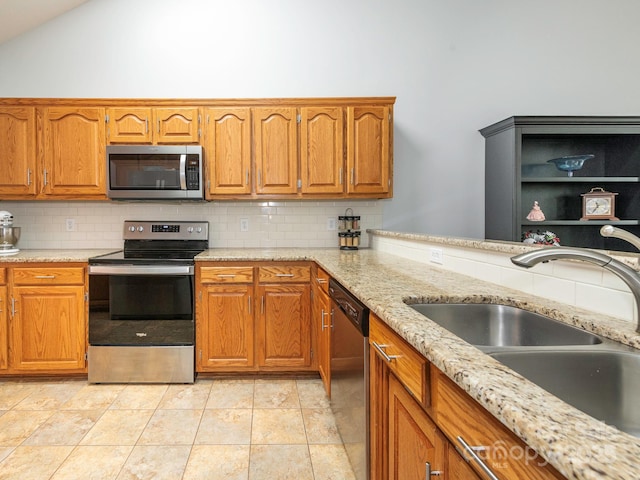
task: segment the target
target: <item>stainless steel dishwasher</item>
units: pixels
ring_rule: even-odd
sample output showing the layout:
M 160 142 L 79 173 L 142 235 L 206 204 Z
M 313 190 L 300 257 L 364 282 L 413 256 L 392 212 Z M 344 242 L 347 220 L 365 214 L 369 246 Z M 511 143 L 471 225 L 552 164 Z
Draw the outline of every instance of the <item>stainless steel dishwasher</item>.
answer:
M 331 407 L 346 451 L 357 480 L 369 480 L 369 350 L 368 342 L 369 310 L 345 288 L 334 280 L 330 278 L 329 293 L 332 301 L 333 327 L 331 338 Z

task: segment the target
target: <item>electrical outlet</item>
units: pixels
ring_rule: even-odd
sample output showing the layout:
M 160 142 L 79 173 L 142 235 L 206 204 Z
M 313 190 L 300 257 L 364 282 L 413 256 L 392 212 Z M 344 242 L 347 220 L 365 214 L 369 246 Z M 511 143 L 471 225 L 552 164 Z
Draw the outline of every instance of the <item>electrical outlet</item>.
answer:
M 433 263 L 439 264 L 443 264 L 443 250 L 440 248 L 430 248 L 430 261 Z
M 75 219 L 71 218 L 67 218 L 65 221 L 66 231 L 68 232 L 72 232 L 76 231 L 76 226 Z
M 249 230 L 249 219 L 247 218 L 241 218 L 240 221 L 240 231 L 243 232 L 248 232 Z
M 336 218 L 334 217 L 328 217 L 327 220 L 327 230 L 332 231 L 336 230 Z

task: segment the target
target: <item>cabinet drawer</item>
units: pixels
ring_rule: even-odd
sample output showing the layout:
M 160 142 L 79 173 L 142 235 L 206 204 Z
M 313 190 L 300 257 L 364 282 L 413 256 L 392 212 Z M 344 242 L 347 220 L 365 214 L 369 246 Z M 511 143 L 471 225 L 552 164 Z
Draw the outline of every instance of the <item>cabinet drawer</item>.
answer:
M 426 407 L 430 407 L 430 402 L 427 360 L 381 320 L 371 314 L 369 338 L 372 349 L 376 350 L 379 355 L 386 360 L 389 368 L 412 394 L 417 399 Z
M 328 294 L 328 288 L 330 275 L 326 271 L 319 267 L 317 267 L 316 271 L 316 275 L 314 280 L 317 284 L 321 290 Z
M 0 285 L 2 285 L 6 284 L 6 269 L 4 268 L 0 268 Z
M 75 268 L 63 267 L 30 267 L 26 268 L 12 268 L 13 285 L 49 285 L 53 284 L 70 285 L 84 285 L 84 268 L 80 267 Z
M 480 405 L 435 367 L 432 376 L 434 380 L 434 401 L 436 412 L 436 423 L 468 460 L 470 456 L 458 440 L 459 436 L 471 447 L 483 446 L 485 450 L 476 452 L 484 463 L 500 478 L 505 480 L 530 479 L 559 479 L 564 478 L 540 456 L 523 442 Z M 473 460 L 468 463 L 475 468 L 479 467 Z
M 249 266 L 215 266 L 213 267 L 200 267 L 200 277 L 201 283 L 253 283 L 253 267 Z
M 259 267 L 259 281 L 262 283 L 271 283 L 300 282 L 310 282 L 311 274 L 311 267 L 306 265 L 274 265 L 272 266 L 263 266 Z

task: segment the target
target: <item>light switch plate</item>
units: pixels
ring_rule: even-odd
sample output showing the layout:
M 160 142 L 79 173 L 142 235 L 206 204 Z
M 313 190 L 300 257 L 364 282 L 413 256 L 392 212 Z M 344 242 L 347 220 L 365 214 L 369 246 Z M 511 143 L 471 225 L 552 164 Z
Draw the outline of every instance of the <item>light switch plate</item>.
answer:
M 440 248 L 430 248 L 430 261 L 433 263 L 439 264 L 443 264 L 443 250 Z

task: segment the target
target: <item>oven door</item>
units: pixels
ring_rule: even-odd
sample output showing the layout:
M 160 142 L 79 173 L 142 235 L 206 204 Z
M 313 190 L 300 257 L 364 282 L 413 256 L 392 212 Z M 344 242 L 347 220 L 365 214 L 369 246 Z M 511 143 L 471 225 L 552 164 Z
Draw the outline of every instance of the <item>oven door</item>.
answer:
M 89 265 L 89 344 L 95 346 L 194 346 L 194 265 Z

